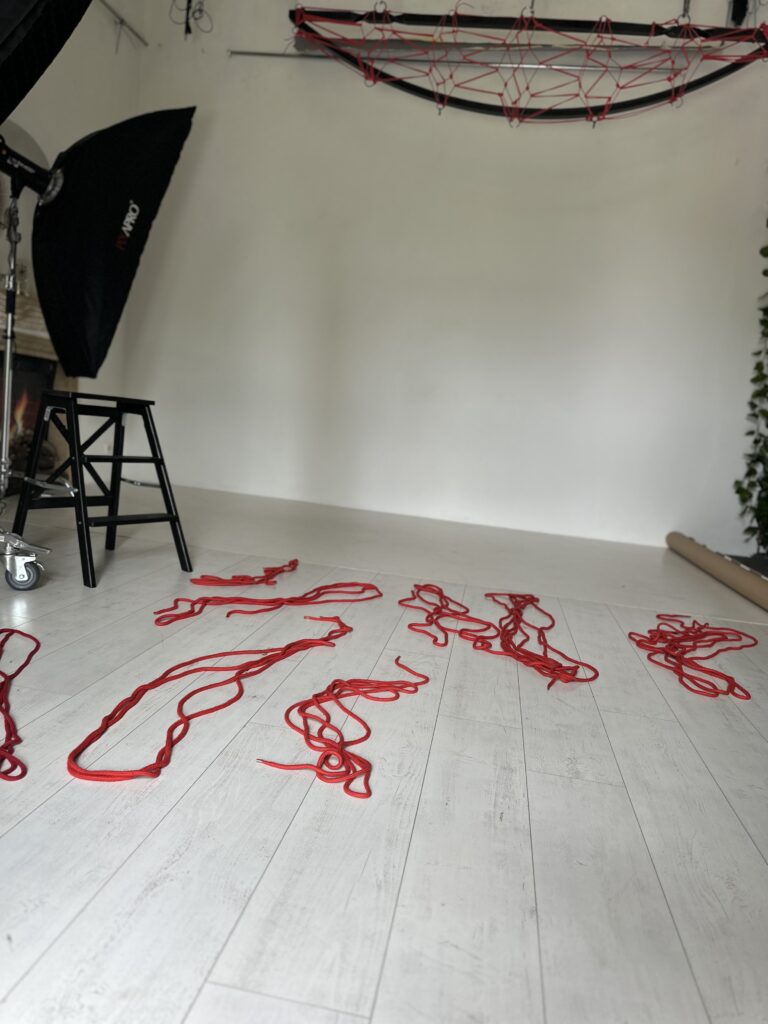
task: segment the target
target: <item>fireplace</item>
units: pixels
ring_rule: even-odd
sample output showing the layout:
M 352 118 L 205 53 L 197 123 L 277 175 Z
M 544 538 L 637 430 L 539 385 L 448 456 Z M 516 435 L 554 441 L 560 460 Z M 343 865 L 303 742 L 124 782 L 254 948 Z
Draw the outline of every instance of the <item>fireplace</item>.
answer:
M 22 291 L 17 296 L 17 314 L 10 442 L 10 457 L 13 471 L 24 471 L 36 420 L 41 394 L 44 389 L 54 387 L 63 390 L 75 390 L 77 383 L 63 374 L 48 336 L 40 308 L 34 296 Z M 66 445 L 56 431 L 50 431 L 39 464 L 41 476 L 51 471 L 68 455 Z M 5 293 L 0 289 L 0 317 L 5 318 Z M 20 488 L 20 481 L 12 478 L 8 493 L 17 493 Z M 0 337 L 0 369 L 4 358 L 3 343 Z M 2 393 L 0 388 L 0 409 L 2 409 Z
M 42 392 L 53 387 L 57 363 L 53 360 L 17 355 L 14 362 L 14 370 L 10 432 L 10 458 L 12 471 L 25 471 Z M 51 445 L 46 445 L 40 460 L 40 469 L 42 474 L 52 471 L 55 465 L 56 453 Z M 8 494 L 18 493 L 22 481 L 11 478 Z M 4 357 L 3 352 L 0 356 L 0 368 Z M 2 409 L 2 397 L 0 393 L 0 409 Z

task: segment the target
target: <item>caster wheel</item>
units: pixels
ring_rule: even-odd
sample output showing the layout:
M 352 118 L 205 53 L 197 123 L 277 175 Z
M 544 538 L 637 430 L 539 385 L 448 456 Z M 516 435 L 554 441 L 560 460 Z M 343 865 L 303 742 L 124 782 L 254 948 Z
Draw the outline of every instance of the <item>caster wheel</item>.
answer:
M 5 578 L 8 585 L 13 589 L 19 591 L 25 591 L 33 589 L 38 585 L 41 575 L 41 570 L 39 565 L 33 562 L 29 562 L 24 566 L 25 572 L 25 577 L 20 579 L 15 576 L 7 569 L 5 573 Z

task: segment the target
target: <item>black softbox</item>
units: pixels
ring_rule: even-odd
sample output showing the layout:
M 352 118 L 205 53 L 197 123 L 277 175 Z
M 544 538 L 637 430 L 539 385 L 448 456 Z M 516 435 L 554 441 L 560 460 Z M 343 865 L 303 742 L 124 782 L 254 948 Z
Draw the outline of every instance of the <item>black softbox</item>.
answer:
M 91 0 L 0 0 L 0 124 L 4 121 L 29 91 L 57 54 L 81 19 Z
M 104 360 L 122 312 L 151 227 L 188 134 L 195 107 L 148 113 L 91 134 L 58 156 L 52 171 L 61 173 L 61 185 L 52 199 L 40 201 L 34 217 L 32 252 L 38 296 L 52 342 L 67 375 L 94 377 Z

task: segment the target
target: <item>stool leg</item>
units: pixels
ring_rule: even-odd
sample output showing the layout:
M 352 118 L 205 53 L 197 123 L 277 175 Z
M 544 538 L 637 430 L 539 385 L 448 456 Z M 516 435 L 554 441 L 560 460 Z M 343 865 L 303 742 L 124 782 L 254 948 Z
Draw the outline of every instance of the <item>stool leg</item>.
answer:
M 29 477 L 35 477 L 37 473 L 40 454 L 47 431 L 50 413 L 50 408 L 43 399 L 39 409 L 32 442 L 26 467 L 25 475 Z M 12 530 L 17 535 L 23 534 L 32 494 L 32 485 L 24 481 L 22 484 Z
M 67 400 L 66 411 L 69 438 L 70 454 L 72 458 L 72 466 L 73 484 L 76 489 L 74 500 L 83 579 L 84 585 L 88 587 L 96 587 L 96 580 L 88 518 L 88 509 L 85 488 L 85 483 L 81 459 L 79 424 L 75 400 Z
M 120 460 L 123 454 L 125 429 L 124 424 L 124 414 L 118 411 L 118 417 L 115 422 L 113 448 L 114 461 L 112 467 L 110 490 L 111 499 L 108 509 L 109 516 L 118 516 L 121 481 L 122 463 Z M 117 530 L 117 524 L 113 524 L 106 527 L 106 550 L 115 550 Z
M 150 408 L 146 406 L 142 412 L 147 437 L 151 453 L 156 461 L 156 469 L 167 513 L 172 517 L 170 523 L 179 560 L 182 570 L 186 572 L 192 572 L 192 565 L 180 521 L 172 490 Z

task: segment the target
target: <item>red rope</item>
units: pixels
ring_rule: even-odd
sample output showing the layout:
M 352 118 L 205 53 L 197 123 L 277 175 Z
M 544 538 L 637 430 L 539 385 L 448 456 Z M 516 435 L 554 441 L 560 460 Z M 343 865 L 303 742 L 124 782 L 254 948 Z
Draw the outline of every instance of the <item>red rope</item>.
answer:
M 79 779 L 103 782 L 116 782 L 145 777 L 156 778 L 170 762 L 173 748 L 188 733 L 192 720 L 216 712 L 233 704 L 243 696 L 245 680 L 261 674 L 274 665 L 297 653 L 319 647 L 335 647 L 335 641 L 353 630 L 337 617 L 306 617 L 312 621 L 333 623 L 333 627 L 321 638 L 303 638 L 275 648 L 220 652 L 188 660 L 170 668 L 154 679 L 136 688 L 132 694 L 122 700 L 104 717 L 102 721 L 69 755 L 67 765 L 70 774 Z M 164 685 L 192 675 L 202 675 L 209 673 L 224 676 L 190 691 L 176 705 L 177 718 L 168 728 L 165 741 L 154 761 L 140 768 L 121 770 L 85 769 L 78 764 L 78 758 L 140 702 L 147 693 Z M 235 685 L 235 692 L 227 699 L 216 705 L 192 712 L 186 710 L 187 703 L 199 694 L 230 685 Z M 225 659 L 223 664 L 210 664 L 217 659 Z
M 727 652 L 748 649 L 757 645 L 757 639 L 753 636 L 730 627 L 718 627 L 692 620 L 686 623 L 687 615 L 658 614 L 659 626 L 649 629 L 647 634 L 632 631 L 628 634 L 631 641 L 646 654 L 648 661 L 674 673 L 682 685 L 692 693 L 711 698 L 728 695 L 744 700 L 752 699 L 750 693 L 733 676 L 701 663 Z
M 9 672 L 0 667 L 0 714 L 3 724 L 4 738 L 0 748 L 0 779 L 7 781 L 20 781 L 27 773 L 26 765 L 14 754 L 15 747 L 22 742 L 10 710 L 10 689 L 13 682 L 26 668 L 41 646 L 39 640 L 33 636 L 20 630 L 3 627 L 0 631 L 0 664 L 7 655 L 6 648 L 11 638 L 15 636 L 22 637 L 30 641 L 32 645 L 25 657 L 16 668 Z
M 437 584 L 418 584 L 413 587 L 410 597 L 400 600 L 399 605 L 424 613 L 423 621 L 408 624 L 409 630 L 429 637 L 435 646 L 446 646 L 451 634 L 470 642 L 474 649 L 499 656 L 511 657 L 549 679 L 548 688 L 558 681 L 565 683 L 594 681 L 600 675 L 595 667 L 565 654 L 550 643 L 546 634 L 555 626 L 555 618 L 542 608 L 539 599 L 533 595 L 491 591 L 485 595 L 507 611 L 497 624 L 471 615 L 468 607 L 445 594 Z M 538 623 L 529 618 L 532 614 L 541 618 Z
M 429 677 L 406 666 L 398 656 L 394 664 L 416 678 L 414 680 L 336 679 L 324 690 L 290 706 L 284 716 L 287 725 L 302 736 L 307 747 L 318 755 L 316 763 L 287 764 L 260 759 L 262 763 L 271 767 L 291 771 L 306 770 L 313 771 L 318 779 L 327 783 L 342 783 L 344 792 L 350 796 L 365 799 L 373 795 L 370 786 L 371 762 L 349 749 L 366 741 L 371 736 L 371 729 L 362 717 L 344 704 L 345 700 L 362 698 L 379 702 L 397 701 L 402 694 L 412 694 L 429 681 Z M 346 738 L 341 727 L 333 724 L 332 713 L 336 709 L 358 725 L 361 734 L 351 740 Z M 360 789 L 352 788 L 357 781 Z
M 211 586 L 215 587 L 261 585 L 275 586 L 276 577 L 284 573 L 295 571 L 299 564 L 298 559 L 293 559 L 284 565 L 273 567 L 264 567 L 260 576 L 246 575 L 236 575 L 226 578 L 210 575 L 204 575 L 191 579 L 190 583 L 201 586 Z
M 509 656 L 550 679 L 548 689 L 557 681 L 565 683 L 581 681 L 592 682 L 598 678 L 599 672 L 594 666 L 565 654 L 550 643 L 547 634 L 555 625 L 555 618 L 541 606 L 539 598 L 529 594 L 489 593 L 485 595 L 506 610 L 507 614 L 499 620 L 499 641 L 501 650 L 489 652 Z M 541 618 L 538 623 L 530 618 L 531 613 Z M 532 649 L 532 643 L 538 644 L 539 650 Z
M 228 612 L 227 617 L 237 614 L 260 614 L 290 606 L 299 607 L 338 602 L 347 603 L 372 600 L 383 596 L 381 590 L 372 583 L 340 582 L 317 587 L 303 594 L 290 597 L 259 598 L 205 596 L 193 599 L 180 597 L 175 599 L 173 605 L 155 612 L 157 626 L 166 626 L 182 620 L 200 615 L 207 606 L 240 605 Z
M 581 119 L 594 123 L 665 103 L 673 104 L 717 74 L 765 59 L 768 52 L 768 24 L 741 28 L 686 25 L 680 20 L 651 24 L 640 34 L 603 16 L 588 27 L 556 19 L 539 19 L 530 12 L 500 25 L 496 19 L 472 16 L 470 25 L 457 8 L 443 18 L 424 20 L 423 16 L 389 12 L 383 4 L 368 15 L 297 7 L 293 13 L 296 38 L 357 71 L 368 84 L 386 83 L 435 102 L 439 111 L 450 105 L 504 116 L 512 123 L 541 120 L 552 123 Z

